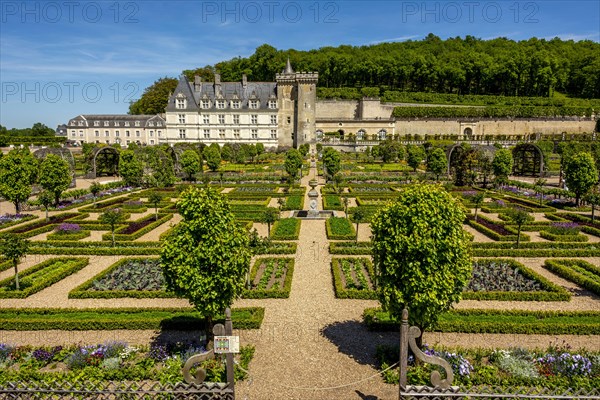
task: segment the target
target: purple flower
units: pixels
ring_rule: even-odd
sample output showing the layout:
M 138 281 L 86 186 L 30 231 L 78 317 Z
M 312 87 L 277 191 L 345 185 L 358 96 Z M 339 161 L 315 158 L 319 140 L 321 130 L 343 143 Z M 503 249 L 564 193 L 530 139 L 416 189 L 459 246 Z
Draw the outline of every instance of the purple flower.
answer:
M 79 232 L 81 228 L 78 224 L 70 223 L 63 223 L 56 228 L 56 229 L 58 233 L 65 233 L 63 234 L 74 233 Z

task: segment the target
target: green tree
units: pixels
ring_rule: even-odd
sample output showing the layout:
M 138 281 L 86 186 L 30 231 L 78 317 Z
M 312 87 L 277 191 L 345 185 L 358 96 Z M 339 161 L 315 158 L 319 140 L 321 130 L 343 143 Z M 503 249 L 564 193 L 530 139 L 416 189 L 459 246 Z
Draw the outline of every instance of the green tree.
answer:
M 585 195 L 598 181 L 598 171 L 596 168 L 595 163 L 591 155 L 585 152 L 580 152 L 571 157 L 567 162 L 565 168 L 565 182 L 569 190 L 575 193 L 576 197 L 576 205 L 579 206 L 581 197 Z
M 213 172 L 218 170 L 220 166 L 221 160 L 221 154 L 219 150 L 211 145 L 203 150 L 203 156 L 206 161 L 208 168 Z
M 155 211 L 155 220 L 158 220 L 158 204 L 162 201 L 163 197 L 162 195 L 155 191 L 152 191 L 149 195 L 148 197 L 148 201 L 152 204 L 154 205 Z
M 145 89 L 140 99 L 130 104 L 129 109 L 129 114 L 144 114 L 151 115 L 164 113 L 168 103 L 169 94 L 174 92 L 178 84 L 178 80 L 174 78 L 165 77 L 157 80 L 152 85 Z
M 48 154 L 44 160 L 40 165 L 39 180 L 40 186 L 54 195 L 55 206 L 58 206 L 62 192 L 66 190 L 70 185 L 72 181 L 72 176 L 70 166 L 68 162 L 59 156 L 52 154 Z
M 591 206 L 591 220 L 593 224 L 595 220 L 595 208 L 600 205 L 600 190 L 596 187 L 586 195 L 585 199 Z
M 530 216 L 528 212 L 518 207 L 516 207 L 509 210 L 506 215 L 517 225 L 518 229 L 517 237 L 516 248 L 519 248 L 521 236 L 521 232 L 523 224 L 524 224 L 530 220 Z
M 41 192 L 40 192 L 37 197 L 39 203 L 44 207 L 45 211 L 45 217 L 46 221 L 49 221 L 48 211 L 50 204 L 51 206 L 54 200 L 54 195 L 50 192 L 45 190 Z
M 93 196 L 93 203 L 95 207 L 96 205 L 97 195 L 101 192 L 102 188 L 102 185 L 95 181 L 90 185 L 89 191 L 90 189 L 90 192 Z
M 302 157 L 306 157 L 307 156 L 310 149 L 310 145 L 308 143 L 304 143 L 298 147 L 298 150 L 302 156 Z
M 422 146 L 413 145 L 409 145 L 407 148 L 407 162 L 409 166 L 413 168 L 413 172 L 415 172 L 425 158 L 425 152 Z
M 226 143 L 221 150 L 221 159 L 224 161 L 230 162 L 234 162 L 235 160 L 234 152 L 232 147 L 230 143 Z
M 277 200 L 278 206 L 280 213 L 283 209 L 283 205 L 284 206 L 286 202 L 286 198 L 280 197 Z
M 251 144 L 247 146 L 246 151 L 247 155 L 251 158 L 252 163 L 256 162 L 255 161 L 255 158 L 258 154 L 256 145 L 252 144 Z
M 144 168 L 143 164 L 133 150 L 125 150 L 120 152 L 119 161 L 119 173 L 122 178 L 124 182 L 127 186 L 137 187 L 141 185 L 143 180 L 144 172 Z
M 176 180 L 173 159 L 167 152 L 160 148 L 151 148 L 148 158 L 148 164 L 152 172 L 147 179 L 147 185 L 153 187 L 161 188 L 173 186 Z
M 355 222 L 356 226 L 356 230 L 355 243 L 357 243 L 358 242 L 359 224 L 363 221 L 365 217 L 365 213 L 363 209 L 359 207 L 357 207 L 352 215 L 352 221 Z
M 326 170 L 329 179 L 333 179 L 340 170 L 341 168 L 341 160 L 340 153 L 336 150 L 330 147 L 324 149 L 322 157 L 323 164 Z
M 399 320 L 404 307 L 409 309 L 409 322 L 423 329 L 432 327 L 442 313 L 448 310 L 454 303 L 459 301 L 463 289 L 471 277 L 472 271 L 472 263 L 469 239 L 462 227 L 465 216 L 465 211 L 461 204 L 440 186 L 432 185 L 417 185 L 402 191 L 397 201 L 388 205 L 376 213 L 371 222 L 374 266 L 376 268 L 378 295 L 383 307 Z
M 477 192 L 471 196 L 470 199 L 474 207 L 474 212 L 475 210 L 474 216 L 474 220 L 477 221 L 477 218 L 478 210 L 481 206 L 483 204 L 485 197 L 485 193 L 483 192 Z
M 430 154 L 427 161 L 427 169 L 436 176 L 436 181 L 439 180 L 439 176 L 446 171 L 448 167 L 447 165 L 448 163 L 446 155 L 443 149 L 439 148 L 435 148 Z
M 267 237 L 270 237 L 271 228 L 271 224 L 272 224 L 279 219 L 279 213 L 277 209 L 270 207 L 268 207 L 261 215 L 260 222 L 265 223 L 267 224 L 268 228 L 268 233 Z
M 199 155 L 196 151 L 190 149 L 184 151 L 180 157 L 180 162 L 182 170 L 186 173 L 189 181 L 196 181 L 195 175 L 202 171 L 201 159 Z
M 492 168 L 495 178 L 495 182 L 497 186 L 504 183 L 508 181 L 508 176 L 512 173 L 513 167 L 513 157 L 511 151 L 507 149 L 498 149 L 495 154 L 492 163 Z
M 179 296 L 187 298 L 207 320 L 210 333 L 212 326 L 212 320 L 215 315 L 224 312 L 241 293 L 244 288 L 245 276 L 249 268 L 250 262 L 249 238 L 243 227 L 238 224 L 225 198 L 211 188 L 201 189 L 191 187 L 183 193 L 177 207 L 183 219 L 175 228 L 175 234 L 162 244 L 161 262 L 168 289 Z
M 18 268 L 18 264 L 22 257 L 26 255 L 27 251 L 29 250 L 30 242 L 22 238 L 20 235 L 11 233 L 5 233 L 0 238 L 0 253 L 10 261 L 12 262 L 15 276 L 15 289 L 20 291 Z
M 379 152 L 382 158 L 382 161 L 385 163 L 393 162 L 401 158 L 400 155 L 404 156 L 404 151 L 402 145 L 398 141 L 394 141 L 390 139 L 386 139 L 386 140 L 379 144 Z
M 121 209 L 116 208 L 110 209 L 101 214 L 99 219 L 101 223 L 109 225 L 112 236 L 112 247 L 115 247 L 115 230 L 117 225 L 125 221 L 125 216 Z
M 292 181 L 297 179 L 299 169 L 301 168 L 303 161 L 302 157 L 298 150 L 294 149 L 291 149 L 286 152 L 284 164 L 285 169 L 287 173 Z
M 546 184 L 547 180 L 543 178 L 538 178 L 534 183 L 534 189 L 539 196 L 540 205 L 543 205 L 544 198 L 544 194 L 546 193 L 544 186 Z
M 263 143 L 257 143 L 255 147 L 256 147 L 256 152 L 258 157 L 259 157 L 265 152 L 265 148 Z
M 0 195 L 7 200 L 13 203 L 18 214 L 21 210 L 22 203 L 26 202 L 31 194 L 32 189 L 31 185 L 35 182 L 37 175 L 37 162 L 33 155 L 28 152 L 24 152 L 19 150 L 11 150 L 8 154 L 0 158 Z

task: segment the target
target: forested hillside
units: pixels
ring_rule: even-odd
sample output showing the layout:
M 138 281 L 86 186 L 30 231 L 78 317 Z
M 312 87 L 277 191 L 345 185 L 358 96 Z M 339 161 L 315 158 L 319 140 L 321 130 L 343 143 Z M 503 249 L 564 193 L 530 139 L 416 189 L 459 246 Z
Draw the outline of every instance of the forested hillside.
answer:
M 246 58 L 239 57 L 210 66 L 183 71 L 191 80 L 196 73 L 207 80 L 213 80 L 215 70 L 221 73 L 221 81 L 239 81 L 245 72 L 250 81 L 273 81 L 276 73 L 282 70 L 288 57 L 296 71 L 319 71 L 319 92 L 322 97 L 349 97 L 345 90 L 329 90 L 325 88 L 370 88 L 368 94 L 384 96 L 390 92 L 428 92 L 461 95 L 474 95 L 552 97 L 557 92 L 571 97 L 588 98 L 600 98 L 600 44 L 592 41 L 565 41 L 558 39 L 546 40 L 534 38 L 518 42 L 504 38 L 483 40 L 472 37 L 441 39 L 431 33 L 423 40 L 379 44 L 367 46 L 352 46 L 326 47 L 311 51 L 279 50 L 267 44 L 258 47 L 254 54 Z

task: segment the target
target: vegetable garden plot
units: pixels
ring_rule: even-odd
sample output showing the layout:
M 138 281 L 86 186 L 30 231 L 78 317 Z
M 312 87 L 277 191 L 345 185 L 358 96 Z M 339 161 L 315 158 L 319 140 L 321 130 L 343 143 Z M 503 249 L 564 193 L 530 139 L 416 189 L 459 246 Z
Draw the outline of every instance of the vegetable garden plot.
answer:
M 256 260 L 252 268 L 250 276 L 250 289 L 245 290 L 242 297 L 247 298 L 288 298 L 290 292 L 294 266 L 294 259 L 290 258 L 265 258 Z
M 127 258 L 121 260 L 110 266 L 110 267 L 73 290 L 69 294 L 69 298 L 121 298 L 125 297 L 142 298 L 153 298 L 176 297 L 174 294 L 166 291 L 166 284 L 158 258 Z
M 89 261 L 87 258 L 53 258 L 29 268 L 19 274 L 19 290 L 16 290 L 16 282 L 14 276 L 0 281 L 0 298 L 25 298 L 46 288 L 85 267 Z
M 374 272 L 372 262 L 367 258 L 333 258 L 331 263 L 333 276 L 336 298 L 357 299 L 376 299 L 374 280 Z

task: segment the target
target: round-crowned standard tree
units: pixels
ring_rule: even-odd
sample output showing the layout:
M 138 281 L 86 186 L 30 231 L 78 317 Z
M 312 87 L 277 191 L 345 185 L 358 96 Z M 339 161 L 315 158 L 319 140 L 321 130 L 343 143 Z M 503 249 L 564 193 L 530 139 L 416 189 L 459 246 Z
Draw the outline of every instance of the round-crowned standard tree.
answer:
M 20 291 L 18 268 L 18 264 L 22 257 L 25 256 L 29 248 L 30 242 L 17 234 L 11 233 L 6 233 L 0 236 L 0 254 L 7 258 L 13 265 L 15 277 L 15 289 Z
M 437 321 L 440 314 L 448 310 L 454 303 L 459 301 L 463 288 L 471 278 L 472 266 L 470 243 L 462 226 L 465 216 L 465 211 L 462 205 L 440 186 L 434 185 L 416 185 L 403 191 L 397 201 L 378 211 L 371 222 L 374 265 L 376 270 L 377 292 L 383 308 L 399 319 L 404 308 L 409 309 L 409 321 L 423 330 L 432 327 Z
M 584 152 L 580 152 L 571 157 L 567 162 L 565 168 L 565 181 L 569 190 L 575 193 L 576 197 L 576 205 L 579 206 L 580 200 L 598 181 L 598 174 L 593 157 L 588 153 Z
M 436 181 L 439 180 L 439 176 L 446 171 L 448 167 L 447 165 L 448 161 L 447 162 L 447 157 L 443 149 L 437 148 L 432 151 L 427 160 L 427 170 L 433 173 L 436 177 Z
M 286 152 L 285 157 L 284 165 L 285 169 L 289 176 L 290 181 L 294 181 L 298 176 L 298 172 L 302 166 L 303 160 L 301 155 L 297 149 L 291 149 Z
M 244 229 L 236 221 L 225 198 L 212 188 L 198 188 L 192 187 L 183 192 L 177 206 L 183 220 L 174 229 L 174 233 L 168 241 L 163 242 L 161 254 L 161 262 L 168 289 L 181 297 L 186 298 L 206 317 L 210 333 L 213 317 L 225 311 L 241 293 L 245 286 L 245 277 L 250 265 L 249 239 Z
M 39 181 L 40 186 L 54 195 L 55 205 L 58 206 L 62 192 L 68 188 L 72 181 L 72 176 L 69 164 L 68 162 L 59 156 L 49 153 L 40 166 Z
M 34 156 L 27 151 L 15 149 L 10 151 L 6 156 L 0 158 L 0 196 L 13 203 L 18 214 L 21 210 L 21 204 L 27 201 L 31 193 L 33 184 L 37 176 L 37 162 Z
M 512 173 L 513 165 L 513 157 L 511 151 L 507 149 L 499 149 L 494 155 L 492 163 L 492 168 L 495 178 L 495 184 L 499 185 L 506 182 L 508 180 L 508 176 Z
M 144 174 L 144 166 L 136 154 L 133 150 L 125 150 L 120 152 L 119 163 L 119 173 L 123 179 L 126 185 L 136 187 L 141 185 Z
M 341 168 L 341 162 L 340 153 L 336 150 L 328 146 L 323 152 L 322 158 L 323 162 L 325 168 L 329 179 L 333 179 L 340 170 Z

